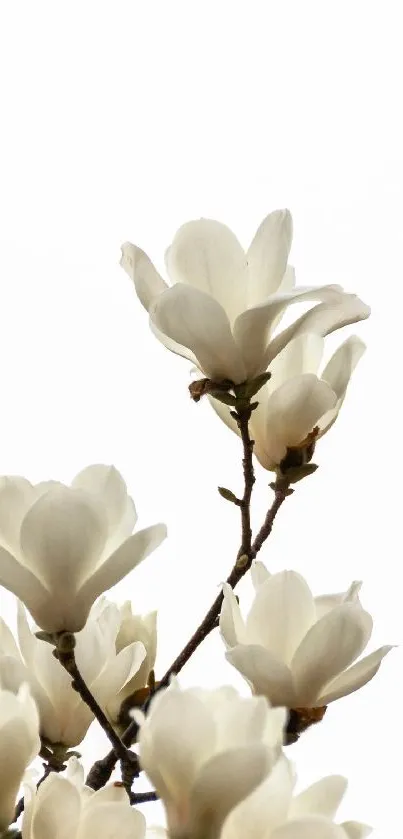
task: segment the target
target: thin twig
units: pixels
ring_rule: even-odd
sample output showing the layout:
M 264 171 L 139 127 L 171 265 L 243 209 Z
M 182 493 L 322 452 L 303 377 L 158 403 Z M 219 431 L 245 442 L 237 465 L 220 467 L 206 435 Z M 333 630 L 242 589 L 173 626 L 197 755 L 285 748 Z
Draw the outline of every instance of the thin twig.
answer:
M 290 494 L 289 483 L 284 477 L 278 478 L 272 486 L 274 493 L 274 500 L 266 515 L 264 522 L 253 543 L 250 522 L 250 500 L 255 479 L 253 467 L 253 447 L 254 443 L 249 434 L 249 426 L 250 410 L 236 414 L 243 445 L 243 458 L 244 490 L 243 496 L 238 505 L 241 509 L 242 539 L 235 563 L 226 581 L 233 589 L 250 568 L 253 561 L 271 532 L 275 518 L 286 497 Z M 198 647 L 217 625 L 223 601 L 223 593 L 220 592 L 197 629 L 175 660 L 158 683 L 158 691 L 168 686 L 172 675 L 179 673 Z M 117 760 L 113 749 L 105 757 L 94 764 L 85 783 L 95 789 L 99 789 L 109 780 Z M 122 735 L 121 740 L 125 746 L 130 746 L 138 733 L 138 723 L 133 719 Z M 150 696 L 143 705 L 143 712 L 147 711 L 150 701 Z
M 155 791 L 146 792 L 140 793 L 131 792 L 129 798 L 130 800 L 130 804 L 135 805 L 160 800 L 158 795 Z

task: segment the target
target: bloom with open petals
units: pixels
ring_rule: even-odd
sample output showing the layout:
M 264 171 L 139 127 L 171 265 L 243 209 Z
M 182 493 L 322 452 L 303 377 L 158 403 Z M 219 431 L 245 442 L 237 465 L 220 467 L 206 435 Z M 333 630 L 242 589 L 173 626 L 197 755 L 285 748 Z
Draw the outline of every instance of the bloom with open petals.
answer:
M 166 254 L 166 267 L 173 286 L 168 286 L 144 252 L 128 242 L 122 246 L 121 265 L 134 282 L 139 299 L 150 315 L 151 327 L 157 337 L 168 349 L 191 360 L 205 376 L 216 381 L 228 379 L 237 384 L 255 377 L 266 370 L 274 358 L 290 340 L 303 332 L 312 331 L 323 336 L 342 326 L 367 318 L 370 310 L 359 298 L 343 291 L 339 285 L 294 288 L 295 281 L 293 269 L 287 265 L 292 236 L 292 220 L 288 209 L 270 213 L 263 221 L 246 253 L 229 228 L 215 220 L 201 219 L 186 223 L 177 232 Z M 291 304 L 316 300 L 320 302 L 274 338 L 274 333 L 282 316 Z
M 252 413 L 249 425 L 251 436 L 255 443 L 254 452 L 264 468 L 274 470 L 283 462 L 289 449 L 298 449 L 315 429 L 315 441 L 324 435 L 334 423 L 343 404 L 350 378 L 365 349 L 364 343 L 356 336 L 352 336 L 339 346 L 319 376 L 318 372 L 324 348 L 324 339 L 315 333 L 304 333 L 293 339 L 283 348 L 270 365 L 271 378 L 257 393 L 258 406 Z M 229 428 L 239 435 L 239 427 L 230 412 L 231 408 L 210 396 L 212 407 Z
M 109 839 L 118 835 L 120 839 L 145 839 L 145 819 L 142 813 L 131 806 L 125 789 L 121 785 L 110 784 L 95 792 L 84 785 L 84 772 L 76 758 L 70 758 L 65 774 L 51 773 L 45 781 L 36 789 L 34 784 L 27 784 L 24 800 L 25 805 L 22 829 L 23 839 L 58 839 L 64 837 L 71 839 Z
M 224 585 L 224 601 L 220 618 L 221 635 L 227 648 L 226 657 L 250 684 L 255 694 L 266 696 L 273 705 L 285 705 L 289 708 L 313 708 L 321 707 L 362 687 L 375 675 L 383 658 L 392 647 L 384 646 L 353 664 L 367 646 L 372 630 L 372 618 L 363 608 L 358 598 L 359 584 L 353 583 L 345 595 L 328 595 L 314 598 L 304 578 L 294 571 L 284 571 L 271 576 L 262 563 L 256 562 L 252 570 L 256 591 L 254 600 L 246 621 L 242 617 L 239 605 L 230 586 Z
M 264 698 L 241 698 L 233 688 L 225 687 L 210 691 L 199 689 L 181 690 L 174 683 L 169 689 L 157 694 L 145 719 L 140 717 L 141 725 L 139 737 L 140 762 L 163 801 L 166 809 L 170 839 L 214 839 L 218 836 L 223 822 L 230 810 L 260 784 L 276 761 L 280 751 L 286 714 L 285 709 L 271 709 Z
M 158 524 L 132 534 L 137 518 L 133 501 L 128 495 L 124 480 L 115 468 L 102 465 L 92 465 L 80 472 L 69 487 L 57 482 L 47 482 L 35 485 L 20 477 L 0 478 L 0 583 L 22 600 L 41 629 L 50 632 L 68 631 L 77 632 L 83 628 L 92 605 L 99 595 L 116 584 L 161 543 L 166 535 L 166 525 Z
M 28 686 L 23 684 L 17 695 L 7 690 L 0 689 L 0 834 L 13 821 L 17 794 L 26 769 L 39 752 L 41 745 L 39 734 L 39 719 L 36 705 L 29 692 Z
M 0 677 L 5 687 L 15 692 L 23 682 L 29 683 L 32 694 L 38 706 L 41 736 L 51 743 L 70 747 L 78 745 L 83 739 L 94 717 L 88 706 L 71 686 L 71 677 L 54 656 L 52 646 L 37 638 L 28 623 L 24 608 L 19 603 L 18 612 L 18 630 L 19 650 L 7 625 L 0 618 Z M 93 606 L 83 630 L 76 634 L 75 657 L 79 671 L 100 706 L 113 722 L 117 716 L 121 702 L 120 693 L 138 672 L 146 656 L 146 650 L 140 641 L 130 643 L 117 653 L 116 642 L 120 626 L 120 611 L 115 604 L 102 599 Z
M 371 828 L 357 821 L 346 821 L 340 824 L 334 823 L 334 817 L 346 790 L 347 780 L 341 776 L 329 776 L 321 779 L 297 795 L 293 795 L 296 777 L 287 759 L 283 755 L 277 763 L 268 777 L 249 797 L 234 809 L 225 822 L 220 839 L 300 839 L 365 839 L 371 832 Z

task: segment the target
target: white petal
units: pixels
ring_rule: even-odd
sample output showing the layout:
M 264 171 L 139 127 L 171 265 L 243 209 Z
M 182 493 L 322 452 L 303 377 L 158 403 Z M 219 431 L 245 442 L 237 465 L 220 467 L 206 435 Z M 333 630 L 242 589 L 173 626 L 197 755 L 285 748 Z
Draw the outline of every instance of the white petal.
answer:
M 271 831 L 286 820 L 294 782 L 293 774 L 289 760 L 282 754 L 268 776 L 253 793 L 233 809 L 225 823 L 221 835 L 222 839 L 241 839 L 247 837 L 251 839 L 262 839 L 271 836 Z
M 321 705 L 326 705 L 333 701 L 349 694 L 367 684 L 376 674 L 380 666 L 382 660 L 393 647 L 387 645 L 378 649 L 364 658 L 342 673 L 332 681 L 324 686 L 319 703 Z
M 269 339 L 280 316 L 291 304 L 313 300 L 322 299 L 339 300 L 341 292 L 338 286 L 321 286 L 319 287 L 300 287 L 289 293 L 274 295 L 266 302 L 248 309 L 238 316 L 233 327 L 234 339 L 244 359 L 248 377 L 255 376 L 266 370 L 269 364 L 287 342 L 278 347 L 276 352 L 271 351 L 272 344 L 276 344 L 277 338 L 269 345 Z M 305 328 L 305 332 L 318 330 Z
M 341 827 L 335 824 L 324 817 L 311 815 L 313 816 L 305 817 L 300 819 L 286 822 L 285 824 L 275 829 L 269 839 L 346 839 Z
M 18 659 L 20 658 L 20 654 L 15 640 L 13 635 L 11 631 L 5 622 L 1 617 L 0 619 L 0 654 L 3 655 L 11 656 Z M 1 555 L 0 557 L 0 563 L 1 561 Z
M 247 279 L 246 256 L 238 240 L 229 228 L 218 222 L 207 218 L 185 223 L 178 231 L 166 255 L 167 270 L 173 282 L 187 284 L 213 297 L 222 307 L 231 321 L 247 306 Z
M 232 409 L 228 406 L 219 401 L 212 397 L 208 396 L 208 399 L 212 408 L 229 429 L 234 432 L 240 437 L 240 431 L 237 423 L 230 413 Z
M 151 317 L 150 316 L 149 323 L 150 329 L 158 340 L 170 351 L 188 360 L 199 370 L 199 366 L 197 358 L 191 350 L 175 341 L 166 335 L 156 326 Z
M 368 642 L 372 629 L 372 617 L 357 603 L 343 603 L 321 618 L 309 631 L 296 651 L 291 666 L 298 698 L 299 705 L 308 707 L 317 703 L 325 685 L 352 663 L 360 654 Z
M 81 808 L 79 791 L 66 779 L 53 772 L 39 788 L 36 798 L 34 811 L 31 825 L 32 839 L 69 839 L 76 834 Z
M 179 344 L 188 348 L 197 359 L 198 365 L 207 377 L 218 380 L 228 378 L 238 383 L 246 379 L 246 374 L 241 355 L 233 339 L 228 318 L 223 308 L 214 298 L 199 290 L 179 283 L 157 298 L 151 306 L 150 315 L 155 325 L 160 331 Z
M 233 807 L 248 796 L 262 781 L 270 771 L 270 763 L 268 751 L 261 743 L 218 754 L 206 763 L 199 774 L 193 787 L 190 806 L 190 829 L 189 834 L 196 839 L 217 839 L 224 820 Z
M 22 565 L 7 551 L 0 547 L 0 584 L 5 588 L 11 592 L 18 598 L 22 600 L 32 614 L 39 608 L 48 603 L 49 597 L 49 593 L 45 587 L 29 569 Z
M 215 729 L 213 720 L 208 710 L 200 699 L 190 693 L 168 689 L 151 707 L 151 711 L 145 723 L 141 726 L 139 738 L 140 750 L 140 761 L 150 779 L 161 796 L 171 798 L 180 806 L 181 802 L 186 799 L 198 771 L 201 766 L 214 749 L 215 741 Z M 178 731 L 182 733 L 178 739 Z
M 21 548 L 27 564 L 43 579 L 50 591 L 62 600 L 65 592 L 70 593 L 75 592 L 82 580 L 96 563 L 104 544 L 106 536 L 106 526 L 96 506 L 88 496 L 80 491 L 67 487 L 59 487 L 50 490 L 35 503 L 26 516 L 21 527 Z
M 72 487 L 78 488 L 87 492 L 94 497 L 101 504 L 105 511 L 105 515 L 111 528 L 118 526 L 127 512 L 127 487 L 121 475 L 115 467 L 102 464 L 96 464 L 87 467 L 75 476 L 72 482 Z
M 83 584 L 78 594 L 76 602 L 77 608 L 82 606 L 88 612 L 92 604 L 102 593 L 111 588 L 132 570 L 162 543 L 166 537 L 167 531 L 165 524 L 156 524 L 137 532 L 127 539 Z
M 331 299 L 321 303 L 303 315 L 290 326 L 284 330 L 271 341 L 265 361 L 269 364 L 288 342 L 302 333 L 313 332 L 324 337 L 339 328 L 368 318 L 370 314 L 371 309 L 355 295 L 340 293 Z
M 359 822 L 353 821 L 347 821 L 342 823 L 341 823 L 340 827 L 342 827 L 348 839 L 364 839 L 372 833 L 373 828 L 365 824 Z
M 167 285 L 157 271 L 149 258 L 141 249 L 130 243 L 128 241 L 122 245 L 121 250 L 122 254 L 120 264 L 134 283 L 138 297 L 147 312 L 153 299 L 168 288 Z
M 347 779 L 342 776 L 335 775 L 322 778 L 304 790 L 292 799 L 290 809 L 289 818 L 294 819 L 303 816 L 313 814 L 321 815 L 333 818 L 339 808 L 347 787 Z
M 5 476 L 0 478 L 0 542 L 13 552 L 17 552 L 19 547 L 19 535 L 21 523 L 26 513 L 35 500 L 35 489 L 29 481 L 24 478 L 17 476 Z
M 267 650 L 260 645 L 238 645 L 226 653 L 227 660 L 240 672 L 253 688 L 254 693 L 265 696 L 273 706 L 280 706 L 295 707 L 296 701 L 290 669 L 283 662 L 279 661 Z
M 296 446 L 305 439 L 318 423 L 321 417 L 336 404 L 336 396 L 329 386 L 312 374 L 305 374 L 289 380 L 282 385 L 269 397 L 266 408 L 265 421 L 265 437 L 261 439 L 256 437 L 256 450 L 262 450 L 268 458 L 278 463 L 282 461 L 288 447 Z M 254 425 L 252 428 L 255 433 Z
M 338 398 L 343 398 L 345 394 L 350 378 L 358 362 L 365 351 L 366 347 L 363 341 L 356 336 L 350 336 L 345 342 L 340 345 L 329 361 L 322 374 L 321 378 L 329 384 L 336 394 Z
M 252 581 L 255 591 L 256 591 L 268 580 L 271 575 L 265 565 L 259 560 L 255 560 L 252 564 L 250 572 L 251 577 Z
M 142 839 L 145 835 L 145 817 L 141 812 L 122 803 L 113 803 L 105 802 L 91 808 L 86 808 L 83 813 L 80 823 L 79 830 L 76 839 L 114 839 L 117 834 L 117 825 L 118 831 L 119 839 Z
M 219 624 L 221 636 L 227 648 L 236 646 L 236 644 L 241 643 L 245 640 L 245 624 L 243 620 L 238 602 L 232 589 L 226 582 L 223 586 L 224 601 L 222 605 Z
M 246 624 L 248 642 L 262 645 L 279 661 L 289 664 L 299 644 L 312 625 L 315 619 L 315 611 L 313 598 L 310 589 L 302 576 L 293 571 L 285 571 L 270 576 L 264 584 L 260 586 L 255 596 Z
M 278 210 L 269 214 L 260 225 L 250 246 L 247 253 L 248 271 L 248 307 L 264 302 L 267 297 L 277 292 L 285 272 L 292 239 L 292 219 L 289 210 Z

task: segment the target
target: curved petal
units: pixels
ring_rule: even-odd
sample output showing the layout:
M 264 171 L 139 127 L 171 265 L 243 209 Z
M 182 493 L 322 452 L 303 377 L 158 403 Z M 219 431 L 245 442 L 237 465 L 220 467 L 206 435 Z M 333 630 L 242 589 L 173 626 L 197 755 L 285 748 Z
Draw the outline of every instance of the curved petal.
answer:
M 254 560 L 252 564 L 250 571 L 251 578 L 255 591 L 256 591 L 272 576 L 262 561 L 258 560 Z
M 207 396 L 208 400 L 211 406 L 215 412 L 228 428 L 239 436 L 240 436 L 240 431 L 237 423 L 231 415 L 231 408 L 213 397 Z
M 342 673 L 332 681 L 325 686 L 319 700 L 319 705 L 326 705 L 333 701 L 349 694 L 362 687 L 374 677 L 378 671 L 382 660 L 393 647 L 389 645 L 385 645 L 367 656 Z
M 219 621 L 220 630 L 221 636 L 227 648 L 236 646 L 239 643 L 243 643 L 246 639 L 245 624 L 240 609 L 239 604 L 231 587 L 226 583 L 223 584 L 223 592 L 224 598 Z
M 328 383 L 339 399 L 344 397 L 351 376 L 358 362 L 364 353 L 366 348 L 365 343 L 358 337 L 353 335 L 341 344 L 332 356 L 322 373 L 321 378 Z
M 38 499 L 26 515 L 21 527 L 21 549 L 27 564 L 35 570 L 58 601 L 58 606 L 62 612 L 64 600 L 70 598 L 97 562 L 105 542 L 107 532 L 106 525 L 97 506 L 88 495 L 80 490 L 67 487 L 60 487 L 50 490 Z
M 233 749 L 215 756 L 204 765 L 193 786 L 190 803 L 190 827 L 189 834 L 196 839 L 218 839 L 222 825 L 229 812 L 240 802 L 248 796 L 263 780 L 267 775 L 271 767 L 268 750 L 261 744 Z
M 305 817 L 287 822 L 275 829 L 269 839 L 346 839 L 341 827 L 328 820 L 326 817 L 313 815 Z
M 343 829 L 348 839 L 364 839 L 372 833 L 373 828 L 368 825 L 359 822 L 353 821 L 347 821 L 342 823 L 341 823 L 340 827 Z
M 149 311 L 150 305 L 153 299 L 168 288 L 168 286 L 160 275 L 147 255 L 139 248 L 129 242 L 125 242 L 121 248 L 121 254 L 120 264 L 130 278 L 134 283 L 137 295 L 144 308 Z
M 255 426 L 251 425 L 255 437 L 257 450 L 262 449 L 273 462 L 279 463 L 285 455 L 288 447 L 298 446 L 314 428 L 325 413 L 335 406 L 336 396 L 328 384 L 320 380 L 314 374 L 303 374 L 285 382 L 269 397 L 266 407 L 264 436 L 261 438 L 256 435 Z
M 267 297 L 277 292 L 285 272 L 292 239 L 292 218 L 289 210 L 278 210 L 268 214 L 259 227 L 247 252 L 248 274 L 248 297 L 247 304 L 249 308 L 265 301 Z
M 251 686 L 255 694 L 265 696 L 273 706 L 282 706 L 293 707 L 297 704 L 290 670 L 284 663 L 278 660 L 267 650 L 259 645 L 238 645 L 226 653 L 227 660 L 241 673 Z
M 76 839 L 88 839 L 92 837 L 99 839 L 109 839 L 117 835 L 117 824 L 119 839 L 143 839 L 145 835 L 145 817 L 141 812 L 131 807 L 128 802 L 126 806 L 121 802 L 104 802 L 90 808 L 86 807 L 81 818 L 79 828 Z
M 173 339 L 164 334 L 153 322 L 151 316 L 149 319 L 149 325 L 151 330 L 157 339 L 170 351 L 188 360 L 197 368 L 199 368 L 199 363 L 195 355 L 186 347 L 173 340 Z
M 244 837 L 251 839 L 263 839 L 271 836 L 271 831 L 287 819 L 289 804 L 294 784 L 294 777 L 291 766 L 284 754 L 282 754 L 266 779 L 259 785 L 257 789 L 236 807 L 230 813 L 223 827 L 221 839 L 240 839 Z
M 289 819 L 299 818 L 306 815 L 315 814 L 333 818 L 337 811 L 340 805 L 347 788 L 347 779 L 342 776 L 336 775 L 322 778 L 301 792 L 291 800 Z
M 22 565 L 5 549 L 0 547 L 0 584 L 23 602 L 31 613 L 32 615 L 36 609 L 41 607 L 48 601 L 50 596 L 49 592 L 36 576 L 29 569 Z
M 69 839 L 77 833 L 81 807 L 80 796 L 78 789 L 66 779 L 53 772 L 39 788 L 36 797 L 31 825 L 31 833 L 32 839 Z
M 372 618 L 359 604 L 348 602 L 335 608 L 319 620 L 309 631 L 295 653 L 291 666 L 299 705 L 308 707 L 316 704 L 324 686 L 353 662 L 360 654 L 368 642 L 372 629 Z
M 294 571 L 283 571 L 269 577 L 263 585 L 259 587 L 246 621 L 247 638 L 249 643 L 263 645 L 277 660 L 290 664 L 295 651 L 315 620 L 315 610 L 313 596 L 304 578 Z
M 29 508 L 35 502 L 35 488 L 29 481 L 22 477 L 18 476 L 5 476 L 0 478 L 0 543 L 13 552 L 18 552 L 19 548 L 19 535 L 21 523 Z
M 230 321 L 234 320 L 237 315 L 247 307 L 247 278 L 246 255 L 235 235 L 227 226 L 217 221 L 203 218 L 185 224 L 178 230 L 166 255 L 166 264 L 169 275 L 174 283 L 184 283 L 207 294 L 216 300 L 225 311 Z
M 87 492 L 97 500 L 102 506 L 109 524 L 109 528 L 112 529 L 119 525 L 127 511 L 127 488 L 124 480 L 116 468 L 111 465 L 95 464 L 87 467 L 78 473 L 73 480 L 71 486 Z
M 161 796 L 173 800 L 179 809 L 186 800 L 199 769 L 214 749 L 216 735 L 214 721 L 203 701 L 191 693 L 168 689 L 151 707 L 151 713 L 140 729 L 139 739 L 141 764 Z M 178 731 L 182 733 L 178 739 Z
M 5 622 L 1 617 L 0 620 L 0 654 L 3 655 L 11 656 L 17 659 L 20 659 L 20 654 L 15 640 L 13 634 Z M 1 563 L 1 557 L 0 560 Z
M 267 366 L 286 345 L 292 339 L 305 332 L 313 332 L 324 337 L 336 330 L 345 326 L 368 318 L 372 310 L 355 295 L 344 293 L 339 287 L 333 286 L 335 290 L 339 289 L 332 298 L 323 302 L 311 309 L 273 339 L 268 347 L 265 360 Z
M 188 348 L 198 360 L 198 365 L 208 377 L 216 380 L 229 379 L 238 383 L 246 379 L 246 373 L 241 354 L 234 341 L 227 315 L 221 305 L 211 296 L 195 288 L 182 284 L 178 284 L 155 299 L 150 309 L 150 315 L 155 325 L 160 331 L 179 344 Z
M 342 292 L 338 286 L 327 285 L 316 287 L 300 287 L 288 293 L 274 295 L 267 301 L 245 311 L 238 316 L 233 327 L 233 333 L 235 341 L 244 359 L 248 378 L 265 371 L 269 364 L 288 341 L 281 344 L 274 354 L 267 348 L 276 343 L 277 338 L 269 345 L 270 336 L 279 317 L 291 304 L 313 300 L 329 300 L 334 305 L 334 300 L 339 300 Z M 318 330 L 305 328 L 305 332 Z M 294 337 L 291 333 L 288 340 Z
M 86 579 L 77 595 L 77 607 L 81 606 L 88 610 L 97 597 L 112 587 L 131 571 L 161 544 L 167 536 L 167 527 L 163 524 L 156 524 L 137 532 L 130 537 L 93 573 Z

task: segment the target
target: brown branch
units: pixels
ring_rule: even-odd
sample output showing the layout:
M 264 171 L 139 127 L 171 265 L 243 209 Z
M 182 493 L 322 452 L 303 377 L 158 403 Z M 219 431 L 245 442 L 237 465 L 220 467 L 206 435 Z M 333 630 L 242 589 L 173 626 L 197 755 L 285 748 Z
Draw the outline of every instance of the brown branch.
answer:
M 155 801 L 157 801 L 159 798 L 158 794 L 154 791 L 139 793 L 131 792 L 129 796 L 130 804 L 135 805 Z

